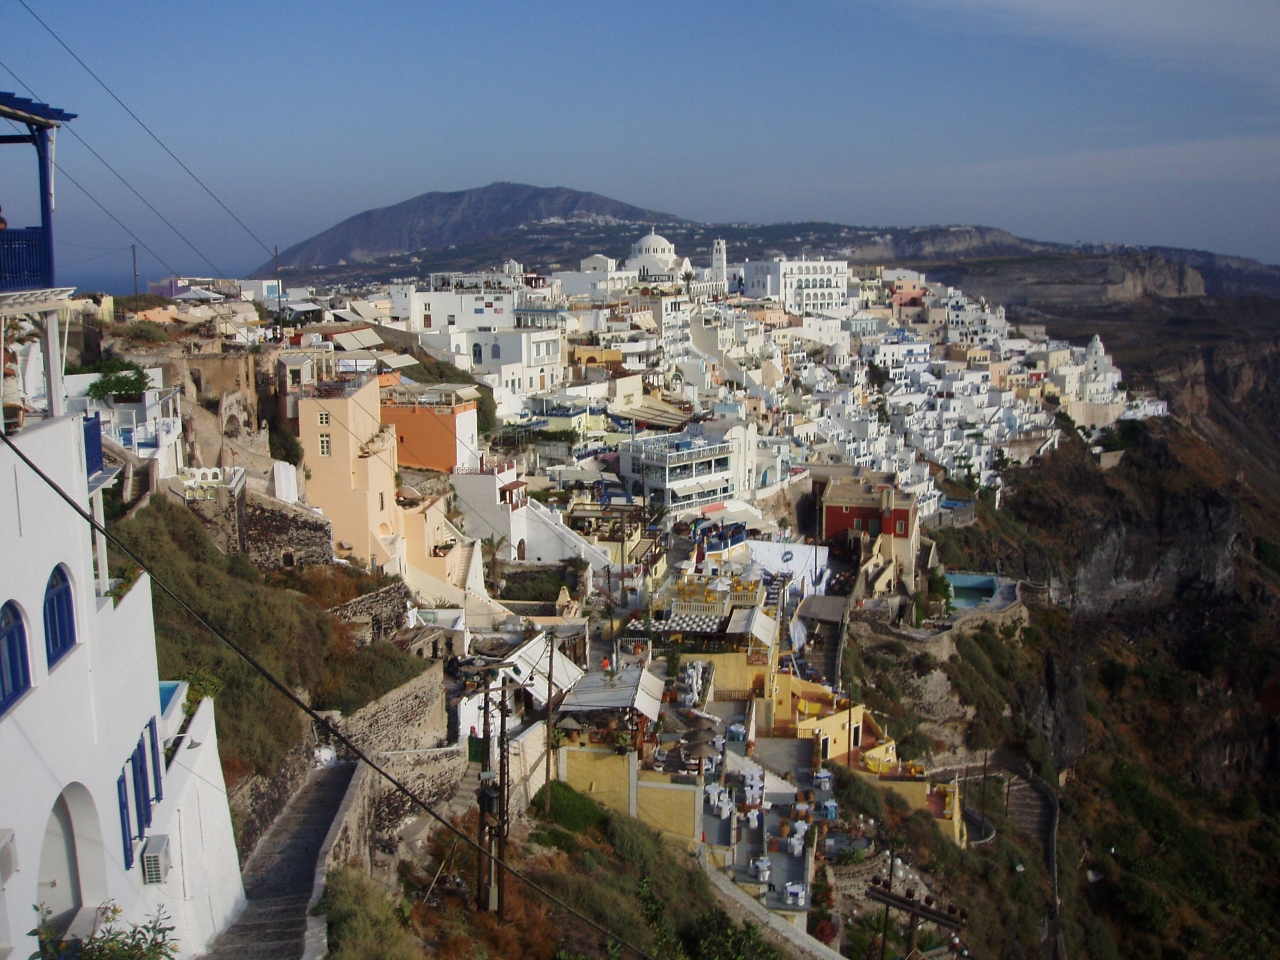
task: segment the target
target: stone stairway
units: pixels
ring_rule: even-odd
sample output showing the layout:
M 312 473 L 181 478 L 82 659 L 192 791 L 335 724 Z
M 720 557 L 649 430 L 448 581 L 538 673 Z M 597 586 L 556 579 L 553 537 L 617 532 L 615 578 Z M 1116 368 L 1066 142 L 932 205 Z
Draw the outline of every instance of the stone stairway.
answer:
M 1013 780 L 1008 789 L 1008 816 L 1017 828 L 1037 839 L 1045 855 L 1047 865 L 1052 832 L 1053 812 L 1049 802 L 1027 779 L 1009 773 Z
M 297 960 L 303 953 L 308 906 L 311 897 L 317 858 L 355 769 L 354 763 L 342 763 L 313 771 L 259 843 L 242 873 L 247 903 L 238 920 L 218 937 L 206 957 L 210 960 Z
M 459 782 L 453 798 L 436 805 L 435 810 L 450 821 L 455 816 L 463 816 L 471 809 L 477 805 L 477 793 L 480 783 L 479 777 L 480 769 L 480 763 L 470 762 L 462 778 Z
M 476 547 L 476 542 L 464 542 L 459 549 L 458 562 L 454 572 L 453 585 L 460 589 L 466 590 L 467 579 Z

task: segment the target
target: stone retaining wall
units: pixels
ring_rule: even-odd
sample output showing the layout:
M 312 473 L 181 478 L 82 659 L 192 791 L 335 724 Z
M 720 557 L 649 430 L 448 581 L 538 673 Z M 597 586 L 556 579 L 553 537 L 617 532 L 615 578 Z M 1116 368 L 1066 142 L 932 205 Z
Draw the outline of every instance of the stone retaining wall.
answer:
M 389 637 L 405 626 L 407 619 L 407 605 L 413 598 L 413 592 L 405 582 L 399 581 L 374 592 L 360 596 L 346 603 L 331 608 L 327 611 L 331 616 L 354 625 L 353 638 L 357 644 L 364 645 Z

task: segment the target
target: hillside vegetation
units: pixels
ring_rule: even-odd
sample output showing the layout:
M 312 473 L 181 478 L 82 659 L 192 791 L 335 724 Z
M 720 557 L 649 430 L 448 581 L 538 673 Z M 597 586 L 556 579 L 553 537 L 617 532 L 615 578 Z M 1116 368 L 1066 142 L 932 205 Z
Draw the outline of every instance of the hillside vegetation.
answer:
M 211 624 L 239 644 L 269 670 L 322 709 L 354 710 L 420 673 L 425 663 L 386 643 L 356 648 L 342 625 L 324 611 L 325 601 L 265 583 L 262 573 L 244 557 L 221 555 L 198 520 L 188 511 L 157 496 L 134 517 L 116 525 L 112 531 L 140 557 L 152 571 Z M 220 753 L 229 785 L 251 771 L 269 775 L 287 751 L 303 739 L 305 716 L 217 638 L 209 634 L 159 588 L 153 587 L 158 665 L 161 678 L 191 678 L 194 687 L 214 694 Z M 113 574 L 132 577 L 131 563 L 112 549 Z M 323 577 L 348 575 L 326 571 Z
M 1126 450 L 1120 466 L 1104 473 L 1077 439 L 1027 469 L 1007 471 L 1004 510 L 980 502 L 976 526 L 936 534 L 946 563 L 1052 583 L 1061 604 L 1033 609 L 1032 624 L 1022 630 L 982 631 L 957 643 L 958 656 L 943 666 L 962 702 L 977 711 L 968 733 L 973 747 L 1002 744 L 1028 758 L 1049 783 L 1061 783 L 1060 872 L 1063 932 L 1069 956 L 1105 960 L 1122 957 L 1197 958 L 1280 956 L 1276 903 L 1280 894 L 1280 789 L 1276 776 L 1276 734 L 1280 711 L 1280 570 L 1270 549 L 1277 513 L 1275 501 L 1257 496 L 1227 465 L 1218 446 L 1187 425 L 1172 421 L 1122 424 L 1105 445 Z

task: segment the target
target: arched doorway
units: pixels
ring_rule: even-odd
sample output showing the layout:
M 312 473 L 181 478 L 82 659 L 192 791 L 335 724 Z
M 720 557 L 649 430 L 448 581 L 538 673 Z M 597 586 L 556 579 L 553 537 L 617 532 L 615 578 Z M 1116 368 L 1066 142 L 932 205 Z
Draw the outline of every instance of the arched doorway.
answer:
M 105 860 L 100 823 L 92 796 L 82 784 L 74 783 L 65 788 L 54 804 L 47 822 L 40 858 L 38 881 L 38 895 L 41 903 L 51 911 L 50 922 L 63 931 L 71 925 L 82 908 L 88 907 L 94 910 L 107 899 Z
M 523 561 L 526 559 L 526 540 L 520 539 L 517 545 L 517 561 Z

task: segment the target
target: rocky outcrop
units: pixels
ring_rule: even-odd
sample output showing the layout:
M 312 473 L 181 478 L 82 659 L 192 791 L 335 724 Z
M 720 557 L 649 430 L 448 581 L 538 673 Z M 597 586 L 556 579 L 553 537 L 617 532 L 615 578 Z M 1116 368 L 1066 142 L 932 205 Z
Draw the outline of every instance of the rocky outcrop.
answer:
M 1154 254 L 1137 252 L 1114 255 L 1023 257 L 967 263 L 948 263 L 930 267 L 927 275 L 999 304 L 1043 310 L 1069 310 L 1133 302 L 1149 296 L 1165 298 L 1201 296 L 1206 292 L 1203 277 L 1190 265 L 1175 262 Z
M 1163 491 L 1148 513 L 1121 509 L 1098 527 L 1092 547 L 1084 553 L 1076 567 L 1070 585 L 1070 596 L 1063 598 L 1079 616 L 1090 617 L 1159 606 L 1175 601 L 1226 594 L 1235 581 L 1234 552 L 1241 525 L 1237 503 L 1215 490 L 1181 494 Z

